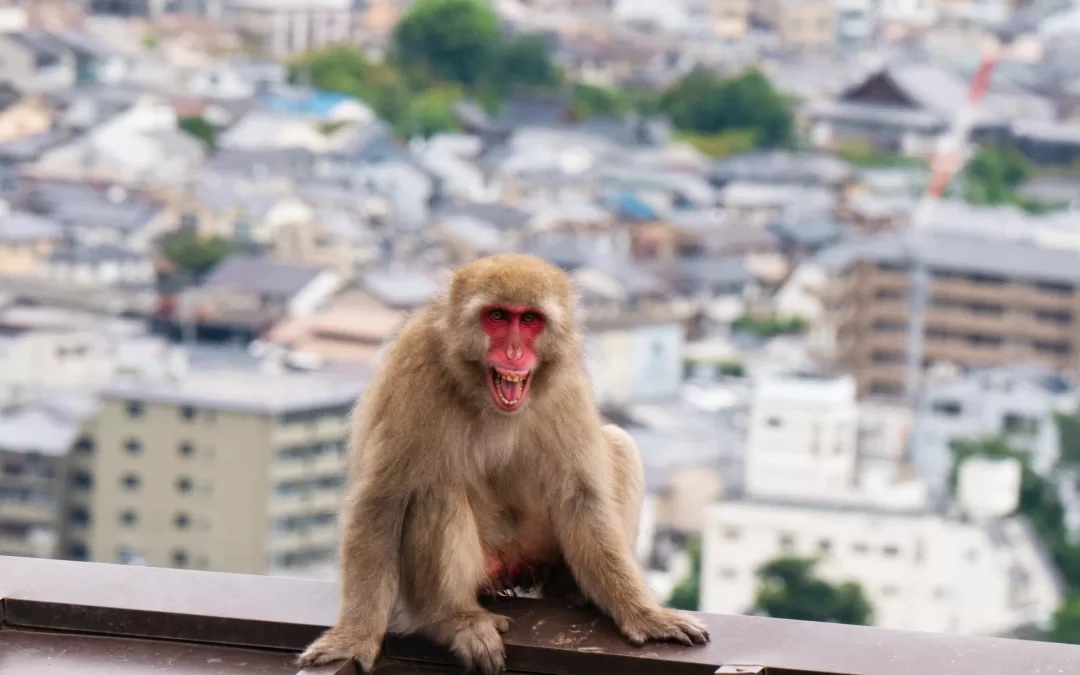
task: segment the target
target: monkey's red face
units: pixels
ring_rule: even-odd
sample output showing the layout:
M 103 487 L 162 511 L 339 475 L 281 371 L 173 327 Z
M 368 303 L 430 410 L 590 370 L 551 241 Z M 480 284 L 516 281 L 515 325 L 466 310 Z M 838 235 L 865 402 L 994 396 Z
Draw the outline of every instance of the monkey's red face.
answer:
M 539 311 L 526 306 L 500 305 L 487 307 L 481 313 L 481 326 L 488 339 L 487 363 L 488 369 L 486 376 L 491 397 L 498 410 L 509 413 L 518 410 L 525 402 L 538 361 L 533 343 L 544 330 L 547 318 Z

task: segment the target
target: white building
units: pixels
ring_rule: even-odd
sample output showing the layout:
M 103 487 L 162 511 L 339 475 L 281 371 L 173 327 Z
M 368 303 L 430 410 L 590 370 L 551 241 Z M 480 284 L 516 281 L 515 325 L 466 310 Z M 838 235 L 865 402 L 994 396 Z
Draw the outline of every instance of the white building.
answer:
M 951 444 L 958 440 L 1003 436 L 1012 447 L 1030 454 L 1033 470 L 1045 475 L 1052 469 L 1058 457 L 1059 435 L 1053 416 L 1061 392 L 1054 389 L 1054 378 L 1037 369 L 1014 366 L 984 370 L 944 380 L 932 381 L 928 384 L 913 450 L 913 461 L 918 475 L 938 494 L 945 493 L 953 456 Z
M 746 474 L 746 492 L 753 496 L 813 499 L 827 499 L 854 488 L 856 481 L 858 441 L 858 408 L 855 397 L 855 380 L 849 376 L 834 377 L 802 374 L 766 378 L 756 384 L 748 435 Z
M 833 582 L 852 580 L 860 584 L 874 610 L 874 624 L 880 627 L 961 634 L 997 634 L 1048 620 L 1065 596 L 1055 568 L 1029 526 L 1017 519 L 1009 519 L 982 526 L 947 519 L 929 512 L 905 512 L 839 508 L 824 504 L 745 502 L 719 502 L 708 509 L 703 537 L 701 611 L 733 615 L 751 610 L 759 583 L 755 571 L 764 563 L 783 555 L 818 556 L 821 560 L 816 573 Z

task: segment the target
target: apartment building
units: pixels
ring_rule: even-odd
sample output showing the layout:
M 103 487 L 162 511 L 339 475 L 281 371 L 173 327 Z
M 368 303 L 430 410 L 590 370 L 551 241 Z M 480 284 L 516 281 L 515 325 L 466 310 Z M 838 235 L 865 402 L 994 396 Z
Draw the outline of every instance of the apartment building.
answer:
M 176 372 L 166 377 L 117 379 L 103 389 L 100 412 L 93 427 L 92 520 L 87 543 L 90 560 L 244 573 L 324 577 L 332 574 L 338 538 L 336 516 L 343 496 L 349 412 L 364 386 L 362 379 L 337 375 L 246 369 L 231 367 Z
M 930 275 L 924 327 L 924 367 L 934 363 L 964 366 L 997 366 L 1015 363 L 1031 363 L 1072 375 L 1080 374 L 1080 265 L 1075 250 L 1042 247 L 1033 243 L 957 232 L 930 231 L 920 249 Z M 827 273 L 825 318 L 820 335 L 837 369 L 855 376 L 859 395 L 900 396 L 904 393 L 908 344 L 910 248 L 910 234 L 892 233 L 860 238 L 838 245 L 819 257 Z
M 94 411 L 93 399 L 53 392 L 46 396 L 10 401 L 0 407 L 0 554 L 29 557 L 53 557 L 66 554 L 60 547 L 62 529 L 67 521 L 69 484 L 73 478 L 70 468 L 70 459 L 84 442 L 80 435 L 80 421 Z M 84 523 L 85 512 L 71 511 L 70 518 Z
M 837 14 L 836 5 L 829 0 L 766 0 L 759 5 L 760 17 L 770 23 L 778 34 L 782 48 L 786 50 L 810 50 L 829 49 L 835 46 L 837 38 Z
M 707 12 L 712 25 L 713 34 L 719 38 L 727 40 L 739 40 L 745 37 L 749 30 L 749 24 L 751 5 L 750 0 L 709 0 L 706 4 Z
M 219 19 L 226 25 L 235 30 L 254 48 L 270 56 L 281 58 L 301 53 L 333 43 L 348 42 L 353 35 L 355 25 L 360 14 L 355 8 L 355 0 L 218 0 L 207 14 L 210 18 Z

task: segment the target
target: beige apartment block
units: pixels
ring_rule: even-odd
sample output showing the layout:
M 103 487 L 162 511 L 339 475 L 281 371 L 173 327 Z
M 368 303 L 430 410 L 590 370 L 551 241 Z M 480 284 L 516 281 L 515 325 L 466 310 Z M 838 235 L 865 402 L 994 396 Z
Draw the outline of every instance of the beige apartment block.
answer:
M 751 6 L 750 0 L 708 0 L 708 12 L 712 25 L 714 35 L 720 39 L 735 40 L 743 39 L 749 30 L 749 18 Z
M 789 50 L 814 50 L 831 48 L 836 44 L 837 21 L 836 6 L 829 0 L 764 0 L 759 7 L 762 18 L 772 24 L 780 39 L 782 48 Z
M 94 430 L 93 497 L 89 542 L 90 560 L 242 573 L 321 576 L 333 569 L 337 543 L 337 513 L 343 495 L 350 410 L 365 384 L 361 379 L 327 374 L 220 369 L 197 371 L 155 380 L 126 379 L 111 383 L 105 390 Z
M 1019 363 L 1036 364 L 1076 376 L 1080 371 L 1080 257 L 1075 250 L 1040 247 L 1030 242 L 937 232 L 930 234 L 923 255 L 931 274 L 925 316 L 923 365 L 993 366 Z M 908 344 L 910 255 L 904 235 L 893 233 L 860 238 L 831 249 L 822 259 L 830 278 L 825 292 L 826 320 L 821 330 L 830 335 L 832 364 L 840 371 L 855 375 L 860 395 L 900 396 L 904 393 Z

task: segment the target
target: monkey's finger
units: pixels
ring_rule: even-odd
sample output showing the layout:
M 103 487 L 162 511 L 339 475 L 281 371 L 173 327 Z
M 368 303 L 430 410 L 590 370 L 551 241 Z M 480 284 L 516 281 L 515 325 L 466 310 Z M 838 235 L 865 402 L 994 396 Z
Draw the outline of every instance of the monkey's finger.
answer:
M 640 647 L 644 645 L 646 641 L 646 636 L 642 633 L 632 632 L 625 635 L 630 644 L 636 647 Z
M 511 621 L 509 617 L 502 615 L 494 615 L 495 626 L 499 633 L 507 633 L 510 627 Z

